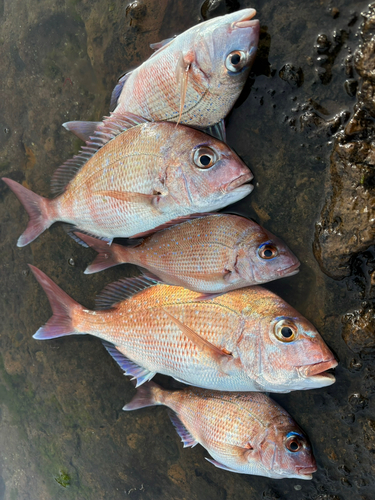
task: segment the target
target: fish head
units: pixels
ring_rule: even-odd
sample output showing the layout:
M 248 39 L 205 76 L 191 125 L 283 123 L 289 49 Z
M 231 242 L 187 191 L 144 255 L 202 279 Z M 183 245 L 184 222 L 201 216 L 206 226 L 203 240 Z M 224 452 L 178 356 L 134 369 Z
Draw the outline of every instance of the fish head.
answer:
M 210 93 L 223 94 L 223 84 L 227 85 L 232 88 L 237 87 L 240 93 L 255 58 L 258 45 L 260 28 L 259 20 L 253 19 L 256 14 L 255 9 L 247 8 L 230 14 L 212 19 L 197 26 L 192 40 L 197 64 L 201 71 L 210 81 Z
M 305 318 L 276 295 L 262 288 L 259 296 L 249 304 L 249 320 L 239 340 L 239 355 L 244 368 L 252 379 L 257 381 L 260 390 L 275 392 L 286 392 L 324 387 L 332 384 L 336 381 L 334 375 L 326 371 L 337 366 L 337 362 L 334 356 L 314 326 Z
M 258 453 L 258 457 L 259 467 L 263 467 L 267 472 L 263 474 L 275 479 L 288 478 L 304 479 L 305 480 L 312 479 L 312 473 L 316 472 L 317 468 L 316 462 L 313 454 L 310 442 L 305 434 L 288 414 L 283 412 L 282 416 L 279 414 L 272 419 L 260 439 L 256 446 Z
M 164 123 L 163 126 L 168 126 L 172 128 L 168 142 L 170 146 L 165 151 L 165 183 L 169 194 L 177 205 L 188 206 L 190 212 L 200 212 L 216 210 L 233 203 L 243 198 L 253 190 L 253 185 L 249 184 L 254 175 L 238 156 L 224 143 L 200 131 L 184 126 Z
M 237 243 L 237 256 L 236 267 L 241 278 L 245 279 L 254 284 L 267 282 L 287 276 L 291 276 L 299 272 L 300 262 L 283 241 L 254 222 L 249 221 L 250 226 L 240 237 L 239 245 Z

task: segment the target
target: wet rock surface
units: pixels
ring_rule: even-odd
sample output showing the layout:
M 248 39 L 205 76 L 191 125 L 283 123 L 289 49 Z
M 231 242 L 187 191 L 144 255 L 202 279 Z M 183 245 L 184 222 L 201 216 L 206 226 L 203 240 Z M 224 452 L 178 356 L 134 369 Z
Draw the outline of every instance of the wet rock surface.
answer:
M 79 149 L 81 143 L 60 126 L 64 121 L 98 119 L 108 112 L 111 91 L 118 77 L 152 54 L 148 44 L 171 37 L 204 19 L 243 7 L 256 7 L 262 25 L 259 56 L 243 92 L 228 120 L 228 142 L 254 171 L 256 187 L 250 197 L 227 210 L 252 217 L 285 240 L 302 262 L 300 274 L 268 285 L 314 323 L 339 359 L 336 384 L 326 389 L 275 396 L 310 436 L 319 468 L 312 481 L 277 480 L 227 473 L 206 462 L 204 448 L 184 449 L 163 407 L 124 413 L 121 409 L 135 391 L 97 339 L 78 336 L 37 343 L 31 336 L 51 316 L 46 296 L 28 271 L 27 262 L 41 268 L 71 296 L 88 307 L 93 307 L 95 294 L 111 281 L 137 272 L 133 266 L 122 266 L 90 277 L 82 274 L 95 253 L 77 246 L 57 223 L 28 247 L 17 249 L 16 240 L 26 226 L 27 216 L 14 195 L 0 182 L 0 320 L 0 500 L 132 499 L 137 500 L 194 499 L 371 500 L 374 489 L 374 418 L 375 366 L 372 349 L 374 281 L 371 229 L 363 221 L 371 215 L 361 211 L 372 195 L 372 69 L 373 12 L 365 2 L 272 1 L 197 1 L 147 0 L 130 2 L 89 0 L 53 0 L 0 2 L 0 63 L 4 77 L 0 81 L 0 174 L 17 180 L 42 195 L 50 196 L 49 182 L 54 169 Z M 356 240 L 339 235 L 337 215 L 344 222 L 357 223 Z M 313 256 L 314 229 L 324 206 L 322 228 L 314 247 L 325 275 Z M 365 20 L 361 49 L 358 53 L 362 10 L 371 14 Z M 326 203 L 327 191 L 333 201 Z M 349 170 L 354 180 L 347 181 Z M 171 383 L 160 377 L 158 382 Z

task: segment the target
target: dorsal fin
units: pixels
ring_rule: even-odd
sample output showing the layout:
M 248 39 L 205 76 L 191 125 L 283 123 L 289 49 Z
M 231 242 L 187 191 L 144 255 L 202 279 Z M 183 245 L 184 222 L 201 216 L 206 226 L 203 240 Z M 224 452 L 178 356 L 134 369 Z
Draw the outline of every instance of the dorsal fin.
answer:
M 85 142 L 89 141 L 91 136 L 93 135 L 98 127 L 103 122 L 83 121 L 70 121 L 62 124 L 65 129 L 75 134 L 79 138 Z
M 125 84 L 127 80 L 132 73 L 132 71 L 125 73 L 118 81 L 113 91 L 112 90 L 110 105 L 110 111 L 114 111 L 117 106 L 118 100 L 122 91 L 123 87 Z
M 147 277 L 141 276 L 142 277 L 126 278 L 110 284 L 105 287 L 96 298 L 96 310 L 102 310 L 109 309 L 118 303 L 128 299 L 139 292 L 151 286 L 158 284 L 157 282 Z
M 80 153 L 67 161 L 59 167 L 56 170 L 52 177 L 51 184 L 51 190 L 55 195 L 62 194 L 71 180 L 75 177 L 78 172 L 94 154 L 110 141 L 123 132 L 138 125 L 149 121 L 131 113 L 112 113 L 110 117 L 105 117 L 103 122 L 100 122 L 93 134 L 86 143 L 86 146 L 82 146 Z M 78 125 L 75 121 L 75 125 L 72 129 L 73 133 L 77 133 Z M 87 122 L 84 122 L 84 128 L 87 129 Z

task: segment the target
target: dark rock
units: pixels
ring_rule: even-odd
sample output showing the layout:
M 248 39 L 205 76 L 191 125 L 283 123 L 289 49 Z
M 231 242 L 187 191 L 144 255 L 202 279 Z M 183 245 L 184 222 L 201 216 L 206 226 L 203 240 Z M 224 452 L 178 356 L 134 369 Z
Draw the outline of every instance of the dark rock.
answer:
M 288 63 L 283 66 L 279 72 L 279 75 L 281 79 L 287 82 L 293 87 L 300 87 L 303 83 L 304 78 L 302 69 L 300 67 L 296 67 L 291 64 Z
M 375 351 L 375 308 L 368 306 L 357 311 L 348 313 L 343 318 L 344 325 L 342 333 L 343 339 L 351 350 L 355 352 L 371 353 Z

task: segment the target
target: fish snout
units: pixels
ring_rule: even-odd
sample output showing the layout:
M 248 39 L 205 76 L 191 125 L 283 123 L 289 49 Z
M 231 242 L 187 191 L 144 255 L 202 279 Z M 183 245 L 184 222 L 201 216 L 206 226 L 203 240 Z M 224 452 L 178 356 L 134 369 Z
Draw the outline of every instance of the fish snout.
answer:
M 301 479 L 308 480 L 312 479 L 312 474 L 316 472 L 317 470 L 317 466 L 314 458 L 314 464 L 309 466 L 296 466 L 296 468 L 297 472 Z
M 256 10 L 252 8 L 242 9 L 238 14 L 240 14 L 240 18 L 232 22 L 232 29 L 239 28 L 244 28 L 251 27 L 257 23 L 259 24 L 259 20 L 255 20 L 253 19 L 256 14 Z
M 335 368 L 338 364 L 337 360 L 333 356 L 331 359 L 304 366 L 297 369 L 301 377 L 311 383 L 311 388 L 316 388 L 323 387 L 331 385 L 336 382 L 335 376 L 327 371 L 328 370 Z
M 237 188 L 244 185 L 244 184 L 248 184 L 250 186 L 249 182 L 253 179 L 254 176 L 250 170 L 248 170 L 248 171 L 241 174 L 235 179 L 233 180 L 225 186 L 224 191 L 228 193 L 229 192 L 233 191 Z

